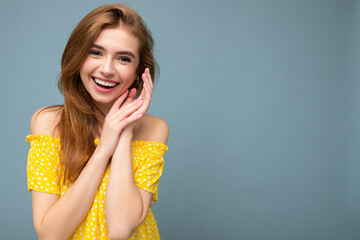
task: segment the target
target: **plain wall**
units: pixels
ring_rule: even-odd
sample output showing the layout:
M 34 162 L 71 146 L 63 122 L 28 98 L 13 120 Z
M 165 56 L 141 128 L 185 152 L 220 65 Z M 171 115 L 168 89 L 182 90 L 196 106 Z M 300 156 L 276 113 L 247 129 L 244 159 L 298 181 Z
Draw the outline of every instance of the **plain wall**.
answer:
M 159 202 L 152 204 L 162 239 L 169 240 L 198 239 L 286 240 L 290 239 L 335 240 L 360 240 L 360 234 L 360 48 L 360 2 L 353 0 L 289 0 L 189 1 L 141 0 L 135 1 L 123 1 L 141 14 L 152 31 L 156 44 L 155 51 L 161 70 L 149 113 L 165 119 L 170 127 L 169 150 L 165 156 L 165 166 L 159 189 Z M 113 1 L 78 0 L 50 1 L 0 0 L 1 54 L 0 63 L 1 95 L 1 141 L 2 165 L 0 169 L 0 239 L 37 239 L 32 225 L 31 194 L 26 191 L 26 161 L 29 144 L 25 142 L 32 113 L 40 107 L 62 103 L 62 97 L 57 89 L 55 81 L 60 70 L 60 59 L 68 37 L 81 18 L 94 8 Z
M 360 120 L 360 69 L 359 65 L 360 61 L 360 1 L 357 1 L 354 7 L 356 12 L 352 22 L 353 22 L 353 34 L 351 47 L 349 70 L 350 75 L 349 80 L 349 90 L 346 97 L 348 110 L 347 127 L 347 157 L 346 190 L 346 209 L 350 215 L 356 216 L 359 220 L 360 216 L 360 199 L 359 201 L 360 192 Z M 360 239 L 360 233 L 358 238 Z

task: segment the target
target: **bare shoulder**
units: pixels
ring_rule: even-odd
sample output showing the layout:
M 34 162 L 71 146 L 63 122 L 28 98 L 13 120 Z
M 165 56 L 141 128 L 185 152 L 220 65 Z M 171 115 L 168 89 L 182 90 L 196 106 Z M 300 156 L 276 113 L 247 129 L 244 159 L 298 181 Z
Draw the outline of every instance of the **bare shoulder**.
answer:
M 162 119 L 158 117 L 147 114 L 139 121 L 137 125 L 134 136 L 134 140 L 139 140 L 152 141 L 159 142 L 165 144 L 167 143 L 169 132 L 169 128 L 167 122 Z
M 50 106 L 52 107 L 47 107 L 38 109 L 33 115 L 31 119 L 30 126 L 30 130 L 32 135 L 36 135 L 43 134 L 45 135 L 57 137 L 56 134 L 56 126 L 58 125 L 62 108 L 62 106 Z

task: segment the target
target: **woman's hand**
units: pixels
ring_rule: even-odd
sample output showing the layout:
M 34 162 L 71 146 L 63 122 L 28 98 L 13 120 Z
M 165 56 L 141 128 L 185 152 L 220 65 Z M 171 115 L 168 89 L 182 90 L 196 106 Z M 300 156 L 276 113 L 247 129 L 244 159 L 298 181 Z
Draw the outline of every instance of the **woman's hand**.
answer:
M 141 96 L 135 100 L 130 98 L 134 97 L 134 91 L 132 90 L 129 92 L 127 89 L 114 103 L 104 120 L 101 137 L 99 142 L 98 149 L 109 158 L 112 156 L 115 150 L 118 143 L 121 132 L 123 131 L 125 127 L 139 119 L 143 116 L 138 110 L 140 109 L 144 102 Z M 136 90 L 135 93 L 136 96 Z
M 153 89 L 153 84 L 150 73 L 149 68 L 146 68 L 143 74 L 142 75 L 143 84 L 143 88 L 139 97 L 140 99 L 141 97 L 144 101 L 144 104 L 136 111 L 144 115 L 145 114 L 147 113 L 150 103 L 152 97 Z
M 153 84 L 150 73 L 149 68 L 146 68 L 143 74 L 142 75 L 143 84 L 143 88 L 138 99 L 142 99 L 143 103 L 141 107 L 136 111 L 137 113 L 142 115 L 142 116 L 146 114 L 148 110 L 152 96 L 153 90 Z M 124 105 L 131 103 L 134 99 L 136 95 L 136 90 L 132 89 L 130 92 L 128 97 L 124 103 Z M 132 131 L 135 126 L 135 122 L 134 122 L 130 124 L 123 130 L 126 131 Z

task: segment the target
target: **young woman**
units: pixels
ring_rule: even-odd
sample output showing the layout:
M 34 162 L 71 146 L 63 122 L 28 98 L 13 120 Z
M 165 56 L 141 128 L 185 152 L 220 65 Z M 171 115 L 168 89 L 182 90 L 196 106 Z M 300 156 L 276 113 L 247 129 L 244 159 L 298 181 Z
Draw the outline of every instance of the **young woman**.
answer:
M 82 19 L 71 35 L 64 51 L 61 62 L 61 74 L 59 80 L 59 88 L 64 96 L 64 105 L 38 109 L 31 119 L 31 133 L 26 140 L 31 142 L 27 163 L 28 187 L 32 194 L 33 220 L 38 239 L 160 239 L 158 229 L 151 208 L 151 201 L 157 201 L 157 188 L 163 165 L 163 156 L 167 149 L 168 127 L 166 122 L 157 117 L 146 114 L 151 100 L 156 63 L 152 53 L 153 41 L 150 33 L 141 17 L 133 10 L 121 4 L 112 4 L 97 8 Z

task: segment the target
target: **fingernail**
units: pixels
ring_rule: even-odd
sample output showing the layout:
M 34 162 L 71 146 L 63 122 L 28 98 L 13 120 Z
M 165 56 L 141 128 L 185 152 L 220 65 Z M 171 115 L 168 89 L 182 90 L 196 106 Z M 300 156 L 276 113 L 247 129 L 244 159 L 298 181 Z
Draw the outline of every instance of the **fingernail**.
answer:
M 138 104 L 142 104 L 143 102 L 141 99 L 138 103 Z

